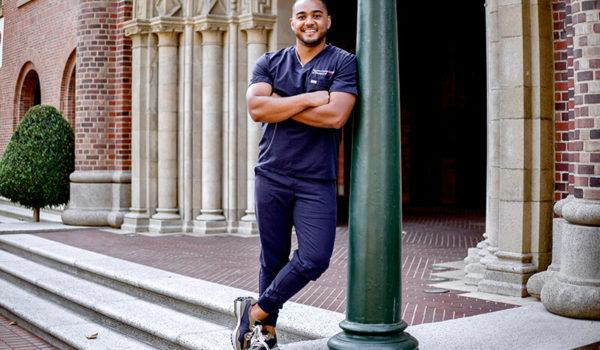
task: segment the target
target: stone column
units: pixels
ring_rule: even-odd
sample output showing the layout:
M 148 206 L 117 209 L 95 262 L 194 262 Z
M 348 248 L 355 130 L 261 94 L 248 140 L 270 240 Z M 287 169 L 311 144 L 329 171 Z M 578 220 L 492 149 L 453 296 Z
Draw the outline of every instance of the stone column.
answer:
M 144 116 L 148 85 L 146 71 L 149 68 L 147 64 L 148 50 L 148 42 L 149 34 L 133 33 L 129 35 L 132 40 L 132 143 L 132 165 L 131 196 L 131 207 L 125 216 L 123 225 L 121 227 L 122 230 L 132 232 L 140 232 L 148 230 L 149 217 L 146 200 L 145 189 L 147 182 L 147 170 L 142 163 L 142 155 L 146 153 L 147 148 L 146 139 L 146 121 Z
M 476 248 L 469 248 L 466 260 L 464 283 L 470 285 L 477 285 L 483 278 L 486 263 L 494 262 L 497 249 L 498 217 L 498 195 L 499 191 L 498 174 L 498 115 L 495 100 L 492 96 L 499 92 L 498 40 L 498 16 L 496 0 L 488 0 L 486 8 L 486 47 L 487 69 L 487 92 L 490 97 L 487 101 L 487 160 L 486 183 L 486 231 L 484 235 L 484 240 L 479 243 Z
M 222 206 L 223 142 L 223 117 L 222 112 L 223 102 L 222 98 L 223 78 L 222 31 L 217 28 L 211 28 L 202 31 L 203 45 L 202 91 L 202 207 L 199 216 L 195 219 L 194 232 L 202 234 L 213 233 L 226 233 L 227 225 L 223 212 Z
M 78 6 L 76 77 L 77 94 L 75 124 L 75 171 L 70 177 L 70 200 L 67 208 L 62 214 L 62 219 L 65 224 L 78 225 L 94 225 L 120 227 L 130 205 L 131 177 L 131 166 L 130 139 L 127 130 L 130 126 L 130 80 L 131 76 L 130 63 L 130 38 L 125 38 L 121 26 L 130 16 L 130 1 L 80 0 Z
M 497 168 L 492 163 L 490 177 L 492 197 L 488 204 L 488 230 L 488 237 L 492 237 L 488 250 L 495 248 L 492 235 L 497 232 L 497 249 L 489 259 L 481 258 L 485 269 L 483 278 L 478 284 L 478 289 L 484 292 L 516 296 L 527 296 L 526 282 L 533 273 L 546 267 L 550 262 L 553 191 L 553 132 L 552 99 L 546 98 L 553 95 L 552 76 L 552 26 L 547 22 L 551 20 L 550 1 L 544 0 L 535 3 L 525 2 L 501 3 L 489 2 L 487 11 L 498 21 L 489 29 L 493 31 L 490 50 L 496 59 L 493 69 L 497 69 L 497 80 L 492 83 L 492 90 L 488 95 L 492 105 L 491 116 L 492 147 L 490 159 L 497 159 Z M 492 194 L 498 189 L 496 199 Z
M 565 316 L 579 318 L 600 319 L 600 232 L 600 156 L 600 122 L 597 118 L 600 114 L 600 60 L 598 59 L 600 50 L 600 34 L 596 29 L 600 24 L 599 12 L 600 5 L 594 2 L 575 0 L 571 4 L 573 23 L 573 52 L 575 89 L 574 94 L 574 120 L 569 137 L 569 148 L 573 151 L 569 173 L 573 180 L 573 199 L 562 206 L 562 215 L 566 222 L 563 226 L 560 251 L 560 269 L 555 278 L 545 283 L 541 291 L 541 299 L 545 307 L 551 312 Z
M 193 27 L 190 25 L 185 27 L 183 37 L 183 54 L 184 58 L 183 71 L 183 126 L 182 130 L 183 146 L 183 203 L 183 231 L 185 232 L 193 230 L 192 204 L 193 186 L 193 147 L 192 143 L 193 137 L 193 41 L 195 33 Z
M 158 207 L 150 222 L 149 228 L 152 233 L 176 232 L 182 229 L 178 206 L 178 198 L 177 183 L 178 179 L 177 148 L 178 86 L 177 82 L 178 72 L 178 33 L 174 31 L 163 31 L 157 33 L 158 37 Z
M 256 223 L 254 189 L 255 177 L 254 168 L 256 167 L 258 155 L 258 144 L 260 140 L 262 132 L 261 123 L 256 123 L 247 114 L 247 199 L 245 215 L 241 220 L 240 227 L 240 232 L 247 234 L 258 234 L 258 228 Z M 248 63 L 248 81 L 251 77 L 253 68 L 256 62 L 267 50 L 267 30 L 264 28 L 251 28 L 245 28 L 247 35 L 248 53 L 247 57 Z
M 567 203 L 574 198 L 571 196 L 557 202 L 554 207 L 554 213 L 559 217 L 553 219 L 552 240 L 552 262 L 548 269 L 537 273 L 530 278 L 527 283 L 527 292 L 532 296 L 538 299 L 541 299 L 541 290 L 546 283 L 555 278 L 560 270 L 561 244 L 562 244 L 562 234 L 568 221 L 562 218 L 562 209 L 566 203 Z

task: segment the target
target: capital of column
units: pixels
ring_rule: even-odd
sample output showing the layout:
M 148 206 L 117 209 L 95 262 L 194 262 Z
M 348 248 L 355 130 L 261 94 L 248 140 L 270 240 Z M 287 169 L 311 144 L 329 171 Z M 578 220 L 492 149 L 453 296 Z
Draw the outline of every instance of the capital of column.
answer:
M 178 38 L 180 33 L 179 32 L 171 31 L 158 31 L 156 33 L 158 37 L 158 47 L 170 47 L 177 46 L 178 44 Z
M 224 32 L 221 28 L 213 27 L 209 27 L 211 28 L 206 28 L 199 31 L 202 33 L 202 45 L 206 46 L 209 45 L 218 45 L 218 46 L 222 45 L 223 32 Z
M 244 30 L 247 34 L 247 44 L 250 45 L 254 44 L 265 45 L 267 44 L 267 35 L 270 29 L 263 28 L 259 27 L 255 27 L 251 28 L 245 28 L 241 29 Z

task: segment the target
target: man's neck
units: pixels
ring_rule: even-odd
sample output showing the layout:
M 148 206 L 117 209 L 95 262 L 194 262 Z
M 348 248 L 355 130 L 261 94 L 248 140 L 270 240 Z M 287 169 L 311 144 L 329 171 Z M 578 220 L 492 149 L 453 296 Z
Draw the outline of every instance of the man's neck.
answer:
M 322 51 L 327 45 L 325 39 L 321 43 L 315 46 L 308 46 L 302 43 L 297 41 L 296 46 L 296 51 L 298 55 L 300 62 L 303 66 Z

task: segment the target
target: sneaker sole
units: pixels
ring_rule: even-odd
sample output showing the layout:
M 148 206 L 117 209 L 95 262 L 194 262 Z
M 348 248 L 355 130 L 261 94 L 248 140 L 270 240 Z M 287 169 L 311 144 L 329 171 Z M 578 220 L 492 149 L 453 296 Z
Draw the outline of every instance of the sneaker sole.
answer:
M 242 302 L 252 297 L 238 297 L 234 302 L 234 316 L 236 320 L 236 326 L 233 331 L 231 335 L 231 343 L 234 350 L 238 350 L 243 349 L 243 344 L 239 344 L 238 340 L 239 338 L 239 330 L 241 322 L 241 315 L 244 310 L 242 310 L 244 303 Z

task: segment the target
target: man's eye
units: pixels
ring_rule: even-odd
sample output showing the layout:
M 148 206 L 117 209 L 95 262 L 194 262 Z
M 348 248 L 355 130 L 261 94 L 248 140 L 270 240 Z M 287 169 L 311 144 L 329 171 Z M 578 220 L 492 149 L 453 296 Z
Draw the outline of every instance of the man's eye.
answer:
M 305 18 L 305 16 L 298 16 L 297 19 L 300 20 L 304 20 Z
M 314 18 L 318 19 L 321 18 L 321 15 L 314 15 Z

